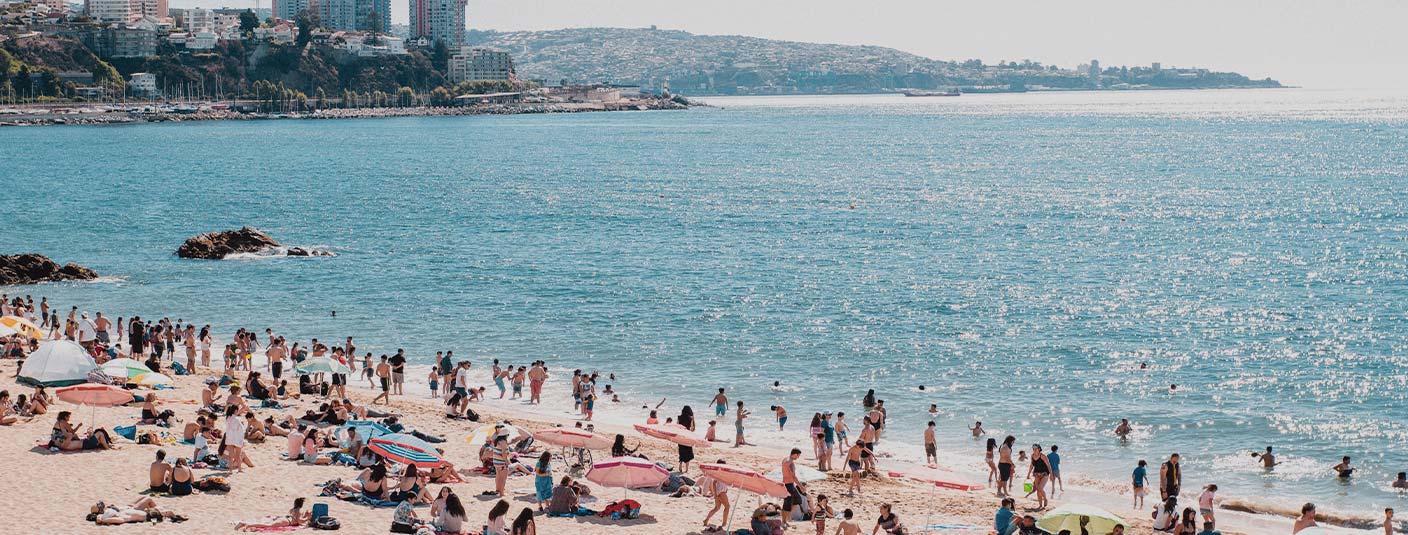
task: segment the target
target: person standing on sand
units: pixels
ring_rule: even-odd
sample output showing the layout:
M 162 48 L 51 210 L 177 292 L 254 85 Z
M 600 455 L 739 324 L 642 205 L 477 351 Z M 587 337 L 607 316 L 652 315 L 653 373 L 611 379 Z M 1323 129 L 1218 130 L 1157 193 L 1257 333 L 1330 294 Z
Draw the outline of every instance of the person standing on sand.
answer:
M 785 425 L 787 422 L 788 418 L 786 409 L 780 405 L 774 405 L 769 408 L 774 411 L 778 426 L 780 432 L 785 430 Z
M 727 406 L 728 400 L 725 394 L 725 388 L 720 387 L 717 394 L 712 398 L 711 403 L 714 407 L 716 416 L 721 417 L 725 416 L 727 411 Z
M 803 499 L 799 487 L 800 483 L 797 477 L 795 464 L 802 454 L 801 449 L 793 448 L 781 464 L 781 478 L 785 488 L 789 494 L 789 500 L 784 500 L 784 505 L 782 517 L 782 524 L 784 531 L 792 518 L 792 508 L 801 506 Z
M 196 342 L 195 329 L 193 324 L 187 324 L 182 334 L 182 340 L 184 345 L 187 358 L 187 366 L 189 371 L 193 373 L 196 369 Z
M 932 466 L 937 466 L 938 459 L 937 456 L 935 432 L 936 422 L 929 421 L 923 433 L 924 446 L 926 455 L 926 462 Z
M 530 403 L 537 404 L 542 403 L 540 399 L 542 388 L 548 376 L 544 361 L 536 361 L 528 372 L 528 376 L 530 389 Z
M 391 379 L 391 368 L 386 355 L 382 355 L 379 363 L 376 367 L 375 372 L 379 380 L 381 388 L 381 394 L 374 398 L 372 402 L 373 404 L 377 403 L 377 400 L 381 400 L 385 403 L 389 404 L 390 387 Z
M 1059 446 L 1052 444 L 1050 452 L 1046 457 L 1050 464 L 1051 474 L 1050 478 L 1051 486 L 1051 494 L 1054 498 L 1057 491 L 1058 483 L 1060 486 L 1060 490 L 1064 492 L 1064 485 L 1061 479 L 1060 466 L 1061 458 L 1058 452 Z
M 823 443 L 824 450 L 821 464 L 824 466 L 823 471 L 829 471 L 833 469 L 832 462 L 832 457 L 834 453 L 836 441 L 836 435 L 834 426 L 831 421 L 831 412 L 823 412 L 821 425 L 823 429 Z
M 282 338 L 277 338 L 271 341 L 266 353 L 266 357 L 272 377 L 276 383 L 281 380 L 284 367 L 284 361 L 288 351 Z
M 1312 503 L 1307 503 L 1303 505 L 1300 516 L 1294 522 L 1292 534 L 1293 535 L 1311 527 L 1317 527 L 1318 525 L 1315 519 L 1316 511 L 1316 506 Z
M 495 384 L 499 392 L 499 399 L 503 398 L 506 392 L 504 380 L 503 370 L 498 359 L 493 359 L 491 373 L 491 379 Z
M 1160 484 L 1161 500 L 1165 500 L 1170 497 L 1177 497 L 1181 489 L 1181 468 L 1179 463 L 1180 457 L 1179 453 L 1174 453 L 1170 456 L 1169 460 L 1162 464 L 1160 471 Z
M 1050 464 L 1040 445 L 1034 444 L 1031 449 L 1031 461 L 1027 475 L 1027 479 L 1033 479 L 1032 492 L 1028 492 L 1026 496 L 1030 497 L 1033 492 L 1037 495 L 1037 510 L 1043 510 L 1047 507 L 1046 482 L 1051 473 Z
M 1202 516 L 1205 522 L 1211 526 L 1215 527 L 1216 522 L 1214 510 L 1215 506 L 1214 502 L 1216 493 L 1219 488 L 1214 484 L 1210 484 L 1205 487 L 1204 491 L 1200 496 L 1198 500 L 1199 504 L 1199 512 Z
M 1385 508 L 1385 519 L 1383 523 L 1384 533 L 1386 535 L 1394 535 L 1393 519 L 1394 513 L 1394 509 L 1390 508 Z
M 101 312 L 97 312 L 94 323 L 96 330 L 96 337 L 99 343 L 109 347 L 111 344 L 109 330 L 111 326 L 111 322 L 107 318 L 103 316 Z
M 210 365 L 211 349 L 213 341 L 212 337 L 210 333 L 211 328 L 207 323 L 201 330 L 198 337 L 201 347 L 201 366 L 208 369 Z
M 394 395 L 403 395 L 404 375 L 406 360 L 403 349 L 398 348 L 397 353 L 390 359 L 391 369 L 391 376 L 394 387 Z
M 744 421 L 749 414 L 744 408 L 744 402 L 740 400 L 736 404 L 735 426 L 736 434 L 734 446 L 735 448 L 747 445 L 744 435 Z
M 1132 490 L 1134 506 L 1136 510 L 1141 509 L 1144 505 L 1144 498 L 1147 493 L 1146 489 L 1147 485 L 1147 474 L 1146 461 L 1141 459 L 1132 473 Z
M 998 466 L 997 495 L 1002 498 L 1009 495 L 1010 491 L 1009 487 L 1014 469 L 1014 464 L 1012 460 L 1012 450 L 1016 440 L 1014 436 L 1009 435 L 1004 440 L 998 450 L 999 457 Z
M 866 420 L 862 431 L 858 437 L 857 442 L 865 448 L 861 455 L 862 467 L 867 471 L 875 471 L 875 461 L 874 454 L 876 438 L 876 430 L 871 421 Z

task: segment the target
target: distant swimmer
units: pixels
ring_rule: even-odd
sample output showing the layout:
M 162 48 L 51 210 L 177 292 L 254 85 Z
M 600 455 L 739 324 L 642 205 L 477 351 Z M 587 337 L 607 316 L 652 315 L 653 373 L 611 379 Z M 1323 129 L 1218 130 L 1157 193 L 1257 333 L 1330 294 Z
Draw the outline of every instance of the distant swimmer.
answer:
M 1397 479 L 1391 484 L 1392 488 L 1404 490 L 1404 489 L 1408 489 L 1408 472 L 1399 472 L 1397 475 Z
M 929 408 L 928 412 L 931 418 L 931 419 L 937 417 L 939 414 L 936 404 L 931 404 L 930 408 Z
M 1267 446 L 1264 453 L 1252 453 L 1252 458 L 1259 458 L 1262 463 L 1264 468 L 1270 469 L 1280 464 L 1273 453 L 1273 449 L 1271 446 Z
M 974 438 L 978 438 L 986 433 L 982 426 L 982 421 L 977 421 L 974 426 L 969 428 Z
M 923 385 L 919 385 L 917 390 L 924 391 L 926 390 L 926 387 Z
M 1120 439 L 1127 439 L 1129 434 L 1132 432 L 1132 427 L 1128 419 L 1122 418 L 1120 422 L 1113 431 Z
M 1148 369 L 1148 365 L 1147 361 L 1145 361 L 1140 363 L 1140 368 L 1141 370 Z
M 337 315 L 336 311 L 334 310 L 331 311 L 331 316 L 334 317 L 338 316 Z
M 1332 468 L 1337 472 L 1339 478 L 1350 478 L 1355 469 L 1350 465 L 1351 458 L 1348 456 L 1344 456 L 1341 462 Z
M 1171 384 L 1169 388 L 1170 394 L 1176 393 L 1178 386 L 1177 384 Z

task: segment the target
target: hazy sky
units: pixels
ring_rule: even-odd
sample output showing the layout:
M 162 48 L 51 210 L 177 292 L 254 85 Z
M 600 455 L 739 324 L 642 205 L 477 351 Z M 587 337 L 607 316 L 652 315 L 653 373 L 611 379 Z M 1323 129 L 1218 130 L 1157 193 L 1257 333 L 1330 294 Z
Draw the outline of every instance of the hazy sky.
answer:
M 1197 66 L 1241 72 L 1255 78 L 1270 76 L 1290 85 L 1342 88 L 1408 88 L 1408 0 L 991 0 L 969 1 L 927 0 L 711 0 L 690 3 L 654 0 L 469 0 L 470 28 L 508 30 L 600 26 L 640 27 L 649 25 L 709 34 L 737 34 L 804 41 L 883 45 L 938 59 L 1030 60 L 1070 67 L 1097 57 L 1104 65 L 1144 65 L 1157 60 L 1167 66 Z M 171 0 L 173 4 L 252 5 L 253 0 Z M 392 0 L 395 22 L 407 20 L 407 0 Z

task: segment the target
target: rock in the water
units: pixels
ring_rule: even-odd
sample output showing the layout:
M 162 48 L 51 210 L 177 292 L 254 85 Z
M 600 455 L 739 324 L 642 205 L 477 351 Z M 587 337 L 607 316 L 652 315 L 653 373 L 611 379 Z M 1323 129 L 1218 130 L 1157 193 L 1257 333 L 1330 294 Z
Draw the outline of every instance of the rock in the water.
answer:
M 177 256 L 184 258 L 209 259 L 222 259 L 231 254 L 255 252 L 274 247 L 280 247 L 279 243 L 263 232 L 249 227 L 244 227 L 240 229 L 207 233 L 187 239 L 176 252 Z
M 0 255 L 0 285 L 27 284 L 42 282 L 97 279 L 98 274 L 89 268 L 72 263 L 61 267 L 49 258 L 38 254 L 21 254 L 17 255 Z
M 289 247 L 286 252 L 286 256 L 335 256 L 335 253 L 329 251 L 311 248 L 297 247 Z

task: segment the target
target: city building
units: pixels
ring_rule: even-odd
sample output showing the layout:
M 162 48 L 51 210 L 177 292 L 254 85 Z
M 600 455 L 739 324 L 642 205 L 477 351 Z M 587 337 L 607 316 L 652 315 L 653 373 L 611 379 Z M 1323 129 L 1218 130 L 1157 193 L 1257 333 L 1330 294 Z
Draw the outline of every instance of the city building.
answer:
M 189 33 L 208 33 L 213 32 L 215 28 L 213 12 L 200 8 L 186 10 L 183 20 L 183 27 Z
M 453 54 L 448 63 L 448 75 L 451 81 L 455 83 L 477 80 L 510 80 L 514 72 L 513 62 L 509 53 L 503 51 L 481 47 L 461 46 L 459 51 Z
M 357 0 L 318 0 L 312 3 L 314 10 L 319 18 L 322 27 L 332 30 L 357 30 Z
M 148 98 L 158 96 L 156 77 L 155 73 L 134 73 L 130 76 L 127 87 L 131 95 L 140 98 Z
M 163 19 L 169 16 L 168 0 L 130 0 L 131 12 L 131 17 L 134 19 L 146 16 L 152 17 L 158 19 Z
M 100 22 L 109 22 L 126 23 L 132 20 L 133 16 L 131 0 L 85 0 L 84 11 L 88 16 Z
M 380 33 L 389 33 L 391 28 L 391 9 L 390 0 L 356 0 L 356 30 L 363 31 L 374 31 Z
M 136 57 L 137 58 L 155 56 L 158 44 L 158 35 L 156 31 L 122 25 L 114 25 L 106 28 L 99 29 L 83 34 L 83 40 L 89 47 L 101 57 L 108 58 Z
M 295 20 L 298 14 L 303 11 L 308 10 L 312 7 L 310 0 L 274 0 L 273 7 L 273 16 L 285 20 Z
M 411 38 L 425 38 L 432 42 L 443 42 L 452 49 L 463 45 L 465 40 L 466 10 L 467 0 L 409 0 Z

